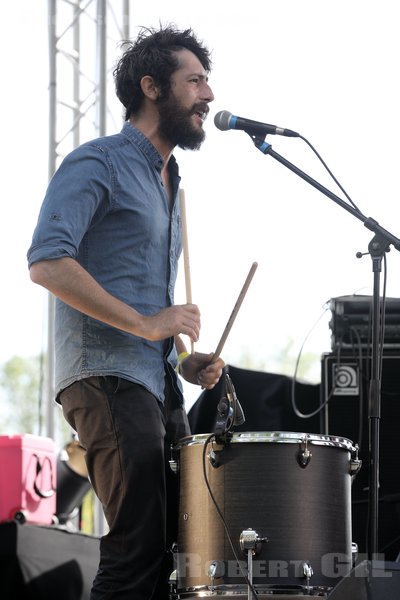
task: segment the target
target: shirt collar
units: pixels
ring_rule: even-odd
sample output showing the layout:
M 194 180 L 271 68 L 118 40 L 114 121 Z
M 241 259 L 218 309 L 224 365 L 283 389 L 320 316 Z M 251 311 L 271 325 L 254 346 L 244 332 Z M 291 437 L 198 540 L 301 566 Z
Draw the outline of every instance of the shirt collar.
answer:
M 154 166 L 160 172 L 164 165 L 164 160 L 160 154 L 154 146 L 150 141 L 140 130 L 134 127 L 129 121 L 125 122 L 122 130 L 122 134 L 126 135 L 129 139 L 133 141 L 135 144 L 143 153 Z M 170 157 L 174 160 L 172 161 L 175 162 L 174 157 Z

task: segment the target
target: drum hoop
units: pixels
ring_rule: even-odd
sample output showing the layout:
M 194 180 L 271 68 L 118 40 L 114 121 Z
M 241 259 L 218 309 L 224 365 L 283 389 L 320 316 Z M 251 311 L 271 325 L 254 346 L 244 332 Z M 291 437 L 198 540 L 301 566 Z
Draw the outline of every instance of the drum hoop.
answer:
M 247 591 L 249 587 L 242 584 L 226 584 L 210 586 L 203 584 L 187 587 L 178 587 L 177 591 L 179 595 L 179 599 L 186 599 L 191 600 L 198 597 L 214 597 L 216 593 L 218 598 L 228 596 L 231 598 L 234 594 L 239 600 L 244 597 L 248 597 L 242 595 Z M 271 595 L 271 600 L 275 599 L 279 600 L 279 596 L 283 593 L 286 599 L 287 594 L 294 594 L 293 599 L 299 598 L 299 593 L 302 597 L 304 592 L 307 596 L 315 592 L 320 596 L 325 594 L 332 589 L 331 587 L 319 586 L 306 586 L 291 584 L 282 586 L 271 584 L 254 584 L 254 587 L 258 594 L 266 594 Z
M 306 443 L 320 446 L 335 447 L 347 450 L 352 453 L 356 452 L 356 448 L 353 442 L 347 438 L 339 436 L 318 434 L 313 434 L 302 432 L 273 431 L 271 432 L 239 432 L 233 433 L 229 443 L 251 443 L 255 442 L 274 443 L 290 443 L 297 444 Z M 212 434 L 198 434 L 184 437 L 177 443 L 176 447 L 177 451 L 186 446 L 190 446 L 198 444 L 204 444 Z

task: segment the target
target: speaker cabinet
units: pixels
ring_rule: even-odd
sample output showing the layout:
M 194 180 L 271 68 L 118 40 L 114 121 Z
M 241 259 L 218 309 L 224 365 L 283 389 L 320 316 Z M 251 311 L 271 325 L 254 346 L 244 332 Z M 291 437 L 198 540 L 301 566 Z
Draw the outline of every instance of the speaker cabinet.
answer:
M 359 456 L 363 462 L 362 467 L 352 484 L 352 505 L 353 541 L 358 544 L 360 552 L 366 552 L 366 543 L 368 518 L 369 470 L 369 429 L 368 404 L 371 363 L 370 356 L 344 353 L 336 354 L 330 353 L 322 355 L 321 398 L 323 403 L 328 402 L 324 409 L 321 428 L 323 433 L 345 437 L 359 445 Z M 379 460 L 379 482 L 378 551 L 385 554 L 387 560 L 396 560 L 400 552 L 400 396 L 400 354 L 384 354 L 382 362 L 381 389 L 381 404 Z

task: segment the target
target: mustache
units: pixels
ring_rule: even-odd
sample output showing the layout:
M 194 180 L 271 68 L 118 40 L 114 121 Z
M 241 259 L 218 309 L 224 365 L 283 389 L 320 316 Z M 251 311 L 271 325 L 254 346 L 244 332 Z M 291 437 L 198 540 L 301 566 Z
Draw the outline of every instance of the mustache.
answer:
M 191 116 L 193 114 L 199 113 L 197 112 L 203 113 L 207 116 L 210 110 L 208 104 L 204 102 L 200 103 L 195 104 L 193 108 L 190 112 Z

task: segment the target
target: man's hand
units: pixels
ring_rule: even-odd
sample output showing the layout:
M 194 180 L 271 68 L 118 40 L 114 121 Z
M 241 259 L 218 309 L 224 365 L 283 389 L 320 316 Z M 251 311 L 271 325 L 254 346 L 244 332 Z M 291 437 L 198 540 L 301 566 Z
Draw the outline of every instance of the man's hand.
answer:
M 208 390 L 212 389 L 218 382 L 222 374 L 222 370 L 225 365 L 224 361 L 220 358 L 213 360 L 213 353 L 205 354 L 196 352 L 185 357 L 180 365 L 179 372 L 187 382 L 199 385 Z
M 176 305 L 163 309 L 155 315 L 141 317 L 141 324 L 142 332 L 140 333 L 141 337 L 154 341 L 176 336 L 180 334 L 188 336 L 193 342 L 197 342 L 199 338 L 200 328 L 200 312 L 197 306 L 193 304 L 187 304 L 183 305 Z

